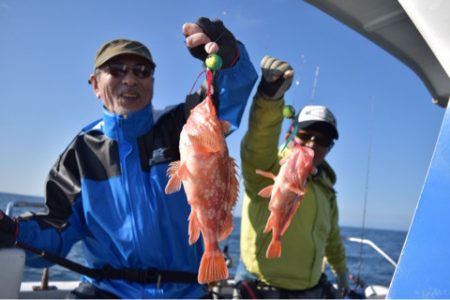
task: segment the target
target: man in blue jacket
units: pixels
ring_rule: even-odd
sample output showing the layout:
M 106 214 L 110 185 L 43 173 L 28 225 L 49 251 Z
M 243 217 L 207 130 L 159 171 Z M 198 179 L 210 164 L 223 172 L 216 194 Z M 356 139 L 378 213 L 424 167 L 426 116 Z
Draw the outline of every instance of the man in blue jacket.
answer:
M 196 276 L 203 251 L 202 239 L 190 247 L 188 241 L 188 218 L 190 209 L 183 190 L 171 195 L 165 195 L 164 190 L 168 180 L 166 173 L 170 162 L 179 160 L 179 135 L 193 107 L 204 99 L 205 92 L 204 88 L 187 97 L 184 103 L 161 111 L 154 109 L 152 105 L 155 63 L 147 47 L 136 41 L 117 39 L 104 44 L 97 53 L 93 72 L 89 80 L 95 94 L 103 102 L 103 118 L 82 129 L 58 159 L 49 174 L 46 184 L 45 204 L 48 210 L 43 213 L 11 219 L 0 211 L 0 247 L 11 247 L 17 243 L 31 246 L 64 258 L 76 242 L 82 240 L 87 267 L 98 271 L 99 276 L 83 276 L 81 285 L 68 296 L 75 298 L 199 298 L 207 293 L 206 287 L 196 283 Z M 238 127 L 248 98 L 258 75 L 249 59 L 245 48 L 219 20 L 212 21 L 206 18 L 199 18 L 198 22 L 185 24 L 186 45 L 193 56 L 202 60 L 206 59 L 205 43 L 213 41 L 218 44 L 224 67 L 214 75 L 214 99 L 221 119 L 229 121 L 234 129 Z M 35 255 L 27 254 L 27 265 L 37 267 L 49 266 L 48 262 Z

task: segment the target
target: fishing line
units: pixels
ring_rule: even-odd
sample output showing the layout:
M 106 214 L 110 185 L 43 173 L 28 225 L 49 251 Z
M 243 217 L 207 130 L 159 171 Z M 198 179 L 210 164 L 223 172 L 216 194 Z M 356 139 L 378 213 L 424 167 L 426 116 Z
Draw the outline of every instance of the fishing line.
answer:
M 320 70 L 320 66 L 316 66 L 315 73 L 314 77 L 312 90 L 311 95 L 311 100 L 313 100 L 314 99 L 317 87 L 318 79 Z
M 299 89 L 300 84 L 300 80 L 298 79 L 297 79 L 293 82 L 294 86 L 294 95 L 292 103 L 293 107 L 296 108 L 297 106 L 297 99 L 301 98 L 300 97 L 300 87 Z
M 300 110 L 298 107 L 298 112 L 296 111 L 297 105 L 296 107 L 297 99 L 298 98 L 300 98 L 300 92 L 299 88 L 300 84 L 300 79 L 295 79 L 295 77 L 293 78 L 294 90 L 293 94 L 292 106 L 290 105 L 285 105 L 284 109 L 283 110 L 283 117 L 287 119 L 291 119 L 292 120 L 291 129 L 293 126 L 293 130 L 290 135 L 286 140 L 281 150 L 281 154 L 285 150 L 289 143 L 292 141 L 296 134 L 298 130 L 298 114 Z M 304 56 L 303 54 L 299 57 L 301 58 L 300 63 L 304 65 Z M 293 76 L 297 76 L 296 72 L 295 75 Z
M 282 154 L 284 150 L 285 150 L 287 146 L 292 140 L 295 136 L 298 130 L 298 122 L 297 117 L 294 122 L 295 122 L 295 126 L 289 137 L 286 141 L 281 151 Z
M 204 74 L 205 74 L 206 71 L 204 70 L 202 71 L 201 71 L 195 80 L 193 84 L 189 93 L 189 94 L 193 94 L 192 93 L 200 77 Z
M 294 95 L 293 104 L 292 104 L 294 108 L 297 108 L 296 103 L 297 105 L 297 99 L 300 99 L 300 84 L 301 82 L 299 78 L 297 79 L 298 73 L 296 72 L 295 71 L 294 76 L 295 76 L 293 80 L 294 90 Z M 305 63 L 305 58 L 304 54 L 300 54 L 300 64 L 298 68 L 299 72 L 302 70 Z
M 373 133 L 373 123 L 374 113 L 373 115 L 374 107 L 374 98 L 372 95 L 371 100 L 370 116 L 369 123 L 369 135 L 368 158 L 365 182 L 365 189 L 363 207 L 362 225 L 361 232 L 361 240 L 364 240 L 365 236 L 366 215 L 367 209 L 367 203 L 369 187 L 368 188 L 370 172 L 371 158 L 372 147 Z M 359 263 L 358 268 L 358 273 L 357 278 L 360 278 L 362 265 L 363 243 L 360 243 Z

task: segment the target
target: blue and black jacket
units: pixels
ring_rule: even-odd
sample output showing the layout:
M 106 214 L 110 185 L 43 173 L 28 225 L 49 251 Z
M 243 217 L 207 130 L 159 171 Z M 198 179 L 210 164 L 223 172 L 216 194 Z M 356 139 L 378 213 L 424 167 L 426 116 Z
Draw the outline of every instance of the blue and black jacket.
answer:
M 197 273 L 203 250 L 202 239 L 190 247 L 188 241 L 188 218 L 190 211 L 184 190 L 167 196 L 164 191 L 168 178 L 166 174 L 169 163 L 180 159 L 179 148 L 179 136 L 192 108 L 205 97 L 198 92 L 189 96 L 184 103 L 162 111 L 156 111 L 151 104 L 139 111 L 124 116 L 113 114 L 105 109 L 103 118 L 88 126 L 79 133 L 59 158 L 51 170 L 46 183 L 45 200 L 47 212 L 20 218 L 18 241 L 60 256 L 65 257 L 76 242 L 83 240 L 86 267 L 100 269 L 107 266 L 117 269 L 143 269 L 154 268 L 158 270 Z M 240 43 L 240 58 L 234 66 L 217 72 L 214 79 L 215 100 L 218 105 L 219 118 L 230 122 L 234 129 L 238 127 L 249 96 L 258 76 L 243 45 Z M 97 280 L 83 275 L 82 280 L 89 282 L 101 289 L 123 298 L 199 298 L 205 294 L 205 287 L 196 283 L 161 282 L 157 283 L 142 283 L 125 280 Z M 37 267 L 49 266 L 48 262 L 32 254 L 27 254 L 27 265 Z

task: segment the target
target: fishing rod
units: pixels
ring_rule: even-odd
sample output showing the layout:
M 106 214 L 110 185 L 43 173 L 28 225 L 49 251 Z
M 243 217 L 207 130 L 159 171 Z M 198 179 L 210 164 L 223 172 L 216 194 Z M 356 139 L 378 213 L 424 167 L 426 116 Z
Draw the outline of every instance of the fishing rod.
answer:
M 365 188 L 363 206 L 362 226 L 361 231 L 361 236 L 360 240 L 365 240 L 365 230 L 367 210 L 367 203 L 369 187 L 368 188 L 370 174 L 371 156 L 372 149 L 373 131 L 373 118 L 374 102 L 374 98 L 372 95 L 371 102 L 370 112 L 369 127 L 369 143 L 368 150 L 367 165 L 365 183 Z M 357 277 L 360 278 L 362 265 L 363 243 L 360 243 L 359 263 L 358 266 L 358 273 Z
M 77 273 L 99 280 L 101 279 L 98 273 L 98 270 L 89 268 L 62 257 L 55 255 L 51 253 L 31 246 L 18 241 L 17 241 L 15 245 L 17 247 L 37 255 L 49 261 L 50 262 L 61 266 Z
M 24 243 L 17 241 L 15 245 L 17 247 L 35 254 L 48 261 L 80 274 L 90 277 L 98 281 L 109 279 L 124 280 L 133 281 L 141 283 L 156 283 L 159 288 L 162 281 L 167 282 L 197 283 L 197 273 L 174 271 L 162 271 L 154 268 L 140 269 L 133 269 L 129 268 L 121 269 L 117 269 L 107 265 L 101 268 L 89 268 L 65 258 L 59 256 L 43 250 L 34 247 Z

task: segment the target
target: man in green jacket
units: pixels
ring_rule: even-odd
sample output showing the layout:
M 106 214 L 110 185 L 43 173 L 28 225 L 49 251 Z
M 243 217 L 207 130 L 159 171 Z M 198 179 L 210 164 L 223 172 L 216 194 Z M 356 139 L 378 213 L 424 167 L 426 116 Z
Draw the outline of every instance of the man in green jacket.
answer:
M 267 55 L 261 62 L 262 74 L 260 83 L 251 108 L 248 130 L 241 143 L 241 158 L 245 191 L 242 215 L 240 250 L 242 261 L 235 278 L 243 298 L 319 298 L 342 297 L 348 287 L 346 258 L 338 223 L 338 211 L 335 191 L 333 187 L 336 180 L 336 174 L 324 159 L 338 137 L 335 117 L 325 106 L 305 106 L 297 116 L 298 126 L 292 125 L 286 136 L 287 140 L 294 129 L 299 130 L 283 151 L 279 151 L 278 144 L 283 118 L 284 94 L 292 84 L 293 70 L 289 64 Z M 267 249 L 273 234 L 263 232 L 269 215 L 269 199 L 258 196 L 260 190 L 274 182 L 256 173 L 257 169 L 277 174 L 280 168 L 279 159 L 288 156 L 291 149 L 299 145 L 310 147 L 315 153 L 313 163 L 318 170 L 307 178 L 306 193 L 287 230 L 281 238 L 282 246 L 282 257 L 270 259 L 265 257 Z M 337 276 L 338 292 L 333 289 L 324 274 L 325 261 L 329 263 Z

